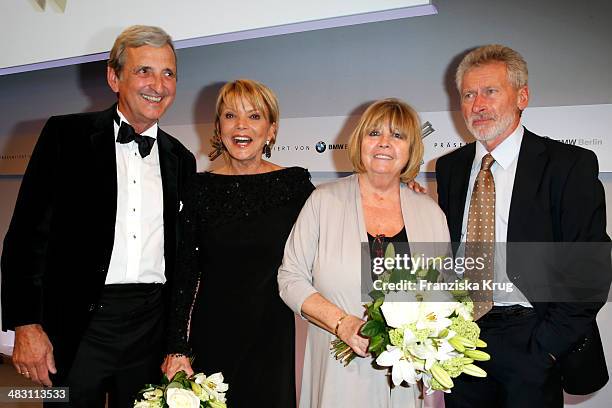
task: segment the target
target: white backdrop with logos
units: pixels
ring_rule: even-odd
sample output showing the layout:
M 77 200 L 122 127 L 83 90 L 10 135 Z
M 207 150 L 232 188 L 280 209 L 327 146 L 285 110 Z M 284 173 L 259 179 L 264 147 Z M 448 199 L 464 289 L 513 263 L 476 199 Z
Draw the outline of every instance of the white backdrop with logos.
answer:
M 358 116 L 335 116 L 331 117 L 313 117 L 281 119 L 278 138 L 273 150 L 274 162 L 284 166 L 298 165 L 307 168 L 312 172 L 351 172 L 352 168 L 346 152 L 351 131 L 357 123 Z M 593 150 L 598 157 L 601 172 L 612 172 L 612 140 L 609 136 L 612 128 L 612 104 L 542 107 L 529 108 L 525 110 L 522 121 L 525 127 L 535 133 L 543 136 L 550 135 L 556 140 Z M 421 172 L 434 172 L 437 158 L 474 140 L 464 127 L 460 112 L 454 111 L 420 113 L 423 123 L 430 122 L 435 131 L 424 139 L 425 153 Z M 206 154 L 210 151 L 209 139 L 213 129 L 213 123 L 169 126 L 163 128 L 178 137 L 194 152 L 202 151 L 198 158 L 198 167 L 201 171 L 212 167 Z

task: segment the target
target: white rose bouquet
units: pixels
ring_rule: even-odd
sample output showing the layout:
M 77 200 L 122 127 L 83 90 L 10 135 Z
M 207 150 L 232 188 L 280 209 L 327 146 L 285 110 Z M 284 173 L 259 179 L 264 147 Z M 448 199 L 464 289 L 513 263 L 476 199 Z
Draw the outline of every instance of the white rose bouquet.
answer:
M 188 378 L 184 371 L 179 371 L 170 381 L 164 376 L 161 385 L 148 384 L 145 388 L 138 393 L 138 398 L 134 404 L 134 408 L 227 408 L 225 394 L 229 387 L 224 381 L 222 373 L 216 373 L 208 377 L 201 372 Z

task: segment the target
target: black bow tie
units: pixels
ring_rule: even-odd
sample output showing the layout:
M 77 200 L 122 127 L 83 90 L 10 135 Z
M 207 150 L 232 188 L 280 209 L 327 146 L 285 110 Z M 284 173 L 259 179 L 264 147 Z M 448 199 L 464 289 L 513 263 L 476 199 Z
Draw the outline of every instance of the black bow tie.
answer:
M 149 155 L 153 146 L 155 142 L 155 138 L 148 136 L 143 136 L 135 132 L 134 128 L 126 122 L 122 122 L 118 132 L 117 142 L 124 144 L 134 141 L 138 144 L 138 149 L 141 156 L 143 158 Z M 119 124 L 118 115 L 115 115 L 115 122 Z

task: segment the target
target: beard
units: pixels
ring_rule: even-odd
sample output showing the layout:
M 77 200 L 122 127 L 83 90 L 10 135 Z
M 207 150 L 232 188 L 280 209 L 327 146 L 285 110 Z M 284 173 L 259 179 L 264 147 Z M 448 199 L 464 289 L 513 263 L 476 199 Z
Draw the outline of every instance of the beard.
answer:
M 471 134 L 475 137 L 476 140 L 483 142 L 494 140 L 508 130 L 515 120 L 514 114 L 509 113 L 502 116 L 494 115 L 473 115 L 466 121 L 466 125 Z M 478 119 L 490 119 L 494 121 L 493 126 L 483 127 L 476 127 L 472 125 L 473 120 L 477 120 Z

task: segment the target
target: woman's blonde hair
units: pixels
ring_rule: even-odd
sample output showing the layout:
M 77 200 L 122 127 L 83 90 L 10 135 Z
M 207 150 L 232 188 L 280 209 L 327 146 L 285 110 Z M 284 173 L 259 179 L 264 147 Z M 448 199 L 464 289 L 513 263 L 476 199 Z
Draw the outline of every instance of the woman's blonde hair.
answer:
M 349 157 L 354 169 L 358 173 L 366 172 L 361 156 L 361 146 L 364 135 L 376 128 L 387 127 L 394 131 L 398 131 L 405 136 L 409 144 L 409 153 L 408 160 L 400 175 L 401 182 L 408 182 L 413 180 L 419 171 L 423 156 L 424 148 L 421 137 L 421 129 L 420 120 L 416 111 L 406 103 L 396 98 L 390 98 L 377 101 L 370 105 L 362 115 L 358 124 L 351 134 L 348 144 Z
M 220 89 L 216 103 L 215 126 L 215 136 L 220 136 L 220 118 L 224 107 L 236 108 L 237 104 L 241 100 L 247 101 L 255 108 L 261 112 L 270 123 L 276 125 L 273 140 L 270 140 L 270 147 L 275 143 L 278 130 L 279 112 L 278 102 L 276 96 L 273 91 L 266 86 L 256 81 L 248 79 L 239 79 L 234 81 L 228 82 Z

